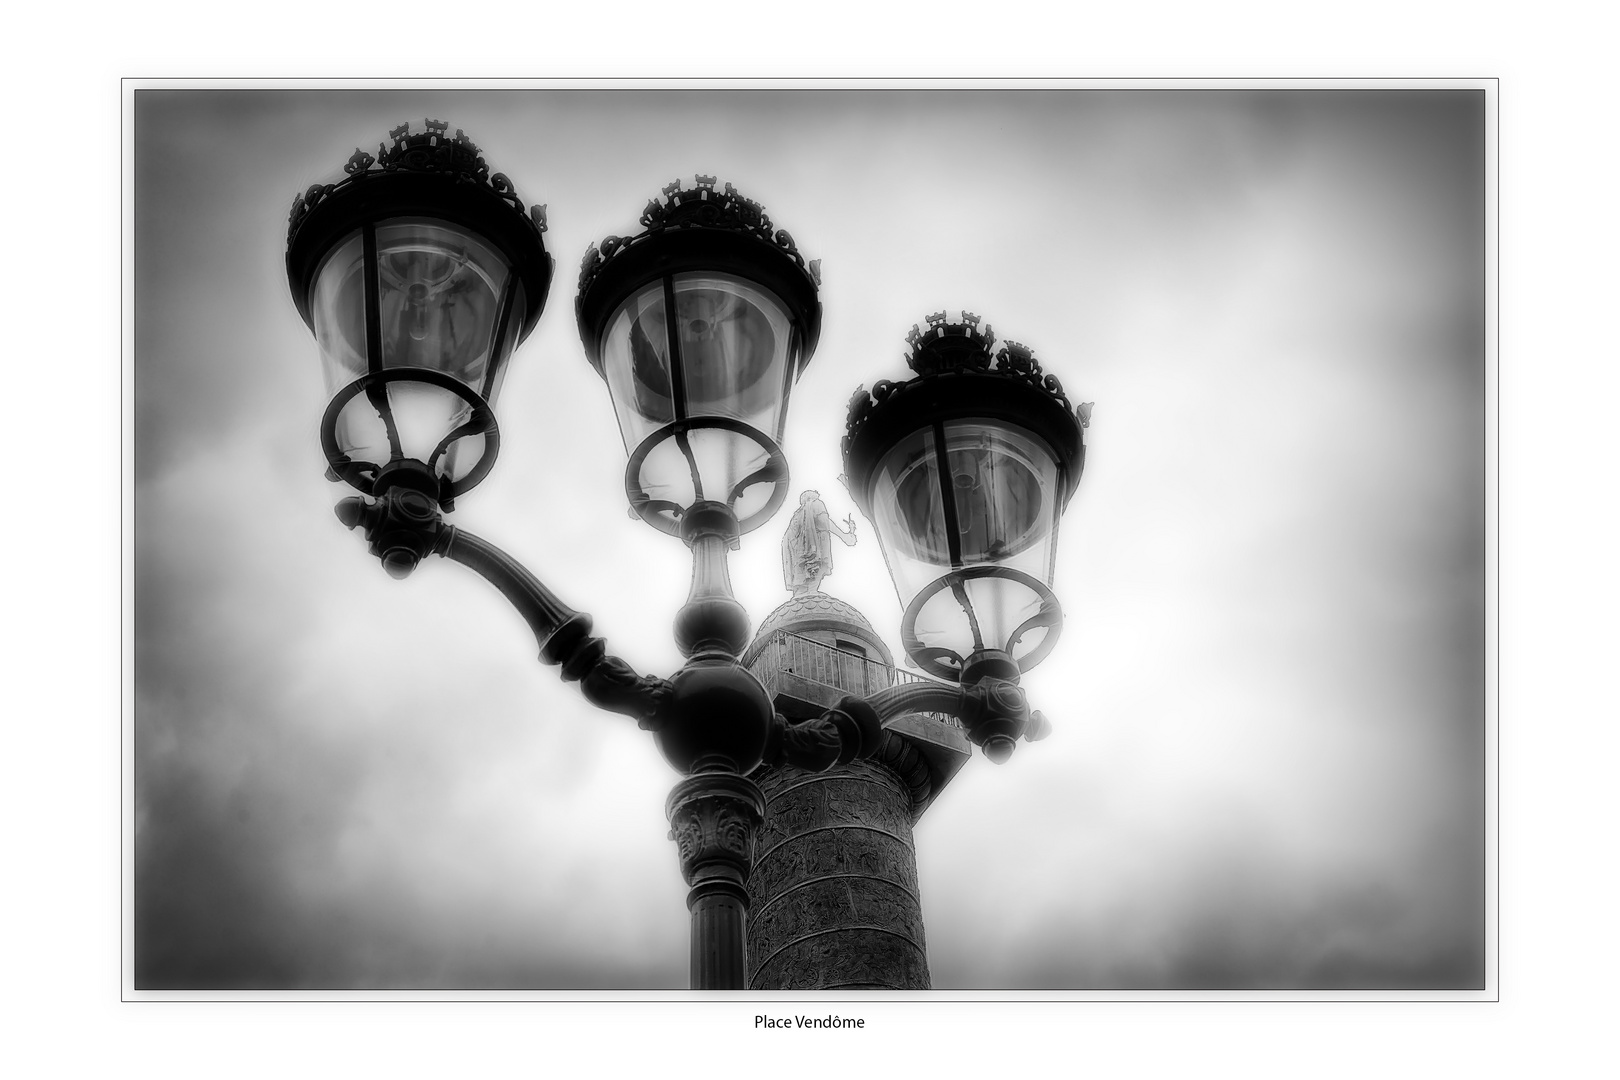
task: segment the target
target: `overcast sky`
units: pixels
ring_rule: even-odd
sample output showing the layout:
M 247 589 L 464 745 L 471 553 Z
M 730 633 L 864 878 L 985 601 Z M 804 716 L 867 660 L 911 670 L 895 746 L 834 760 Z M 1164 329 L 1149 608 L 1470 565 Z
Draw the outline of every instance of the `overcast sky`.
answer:
M 316 431 L 326 401 L 315 346 L 289 299 L 282 260 L 291 198 L 405 119 L 463 128 L 528 202 L 547 204 L 556 274 L 545 316 L 515 357 L 497 406 L 503 449 L 492 475 L 451 516 L 525 561 L 641 671 L 667 675 L 680 664 L 669 625 L 688 588 L 689 555 L 679 542 L 625 516 L 622 445 L 603 383 L 584 360 L 571 310 L 580 255 L 604 234 L 633 232 L 643 204 L 671 179 L 713 172 L 759 202 L 823 270 L 824 334 L 791 405 L 786 442 L 796 492 L 816 487 L 838 520 L 855 509 L 837 481 L 844 403 L 856 385 L 904 375 L 904 333 L 932 310 L 969 308 L 1032 349 L 1076 401 L 1095 401 L 1085 478 L 1064 520 L 1055 588 L 1067 614 L 1061 642 L 1025 685 L 1056 731 L 999 768 L 976 756 L 916 828 L 917 857 L 932 979 L 937 988 L 1466 987 L 1484 974 L 1484 99 L 1478 92 L 140 92 L 136 93 L 135 688 L 136 985 L 147 987 L 683 988 L 687 981 L 687 910 L 662 802 L 677 777 L 633 722 L 595 711 L 536 659 L 528 630 L 491 587 L 442 559 L 395 583 L 334 518 Z M 868 522 L 823 588 L 854 603 L 896 647 L 900 610 Z M 784 512 L 732 556 L 733 580 L 756 625 L 785 597 L 778 551 Z

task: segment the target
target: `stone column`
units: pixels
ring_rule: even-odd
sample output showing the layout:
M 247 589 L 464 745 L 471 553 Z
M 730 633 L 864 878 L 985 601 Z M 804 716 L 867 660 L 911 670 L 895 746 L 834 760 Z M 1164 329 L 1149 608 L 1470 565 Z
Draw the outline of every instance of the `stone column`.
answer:
M 748 887 L 751 903 L 748 936 L 749 989 L 927 989 L 929 982 L 912 835 L 913 794 L 890 768 L 871 761 L 856 761 L 819 775 L 792 768 L 767 769 L 754 773 L 767 804 Z

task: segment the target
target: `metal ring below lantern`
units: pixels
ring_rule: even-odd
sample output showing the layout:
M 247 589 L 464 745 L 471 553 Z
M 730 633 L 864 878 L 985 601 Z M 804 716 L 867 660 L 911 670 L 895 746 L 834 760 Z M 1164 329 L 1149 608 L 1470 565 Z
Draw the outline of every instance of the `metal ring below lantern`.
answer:
M 653 527 L 671 535 L 681 535 L 680 515 L 689 507 L 666 500 L 653 499 L 640 484 L 641 467 L 654 448 L 663 442 L 692 431 L 707 429 L 730 431 L 747 436 L 767 453 L 766 464 L 739 482 L 723 501 L 728 506 L 746 488 L 765 481 L 773 482 L 773 489 L 765 507 L 738 521 L 738 534 L 749 532 L 763 524 L 773 516 L 785 500 L 790 480 L 787 460 L 781 448 L 768 436 L 747 424 L 731 418 L 713 416 L 675 421 L 655 431 L 640 443 L 628 460 L 625 477 L 625 489 L 632 511 Z
M 1029 574 L 1011 567 L 995 565 L 980 565 L 956 569 L 942 576 L 920 590 L 905 610 L 901 630 L 902 647 L 926 674 L 958 683 L 966 659 L 952 650 L 924 646 L 915 633 L 915 624 L 923 606 L 939 592 L 979 578 L 999 578 L 1014 581 L 1027 587 L 1042 600 L 1041 611 L 1016 628 L 1005 644 L 1005 650 L 1010 656 L 1015 645 L 1029 631 L 1042 626 L 1049 628 L 1046 637 L 1030 654 L 1016 662 L 1020 671 L 1027 671 L 1045 659 L 1055 645 L 1062 628 L 1061 606 L 1052 590 L 1043 582 Z M 958 663 L 954 668 L 940 662 L 946 656 L 955 657 Z
M 433 457 L 441 456 L 458 439 L 480 434 L 486 439 L 484 451 L 468 473 L 458 481 L 441 478 L 441 502 L 451 500 L 480 483 L 492 468 L 499 449 L 499 429 L 492 409 L 474 390 L 450 375 L 427 368 L 401 367 L 367 373 L 341 389 L 333 397 L 322 418 L 320 433 L 321 446 L 334 474 L 366 495 L 373 495 L 378 474 L 388 466 L 353 461 L 339 449 L 336 436 L 337 421 L 345 406 L 355 397 L 372 389 L 379 389 L 392 382 L 420 382 L 450 391 L 471 405 L 473 410 L 469 424 L 476 422 L 480 425 L 476 430 L 455 429 L 442 440 Z M 431 467 L 433 461 L 423 463 Z

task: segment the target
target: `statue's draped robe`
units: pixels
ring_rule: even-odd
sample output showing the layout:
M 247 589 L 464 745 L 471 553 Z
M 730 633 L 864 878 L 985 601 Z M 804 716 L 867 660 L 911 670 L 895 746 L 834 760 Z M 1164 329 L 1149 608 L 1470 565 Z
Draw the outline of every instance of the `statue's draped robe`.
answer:
M 795 511 L 782 541 L 782 552 L 784 579 L 786 586 L 797 595 L 808 585 L 816 587 L 820 580 L 832 572 L 831 534 L 830 521 L 822 521 L 827 515 L 825 504 L 820 500 L 813 500 Z

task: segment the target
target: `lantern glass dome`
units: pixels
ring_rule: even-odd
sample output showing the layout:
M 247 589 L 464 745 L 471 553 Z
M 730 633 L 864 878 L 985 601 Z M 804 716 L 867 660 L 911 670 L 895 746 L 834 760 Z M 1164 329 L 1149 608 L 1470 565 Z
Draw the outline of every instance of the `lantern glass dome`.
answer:
M 624 487 L 633 511 L 658 529 L 679 536 L 687 512 L 699 504 L 728 507 L 743 534 L 767 521 L 785 498 L 789 471 L 780 447 L 791 389 L 813 352 L 820 327 L 819 264 L 805 262 L 787 232 L 776 228 L 757 204 L 709 176 L 697 176 L 694 187 L 673 183 L 642 212 L 643 232 L 628 238 L 612 236 L 586 251 L 575 310 L 586 355 L 606 382 L 628 458 Z
M 523 309 L 522 287 L 505 258 L 469 230 L 427 219 L 395 219 L 374 225 L 374 258 L 367 258 L 366 230 L 359 230 L 332 250 L 316 273 L 312 308 L 328 393 L 337 396 L 360 380 L 364 393 L 348 394 L 335 419 L 335 447 L 346 459 L 380 468 L 402 458 L 422 461 L 451 484 L 463 480 L 486 454 L 489 431 L 478 414 L 493 405 L 520 326 L 509 312 Z M 396 374 L 386 381 L 367 378 L 377 372 Z M 372 344 L 368 328 L 374 317 L 377 341 Z M 446 378 L 422 378 L 427 371 Z
M 287 271 L 294 303 L 315 335 L 330 400 L 320 433 L 331 476 L 373 495 L 408 474 L 448 509 L 454 497 L 480 481 L 492 465 L 500 442 L 493 410 L 507 362 L 519 342 L 533 329 L 544 307 L 554 265 L 544 246 L 545 207 L 524 208 L 506 176 L 490 171 L 477 147 L 459 130 L 451 137 L 446 123 L 428 119 L 422 132 L 401 124 L 375 155 L 357 149 L 335 183 L 313 185 L 294 199 L 288 234 Z
M 1083 425 L 1054 376 L 1045 374 L 1029 349 L 1011 340 L 992 356 L 993 334 L 970 312 L 954 323 L 941 311 L 907 337 L 913 348 L 906 360 L 918 376 L 905 382 L 880 381 L 869 394 L 863 387 L 851 397 L 843 454 L 850 493 L 874 526 L 904 611 L 901 632 L 906 653 L 924 672 L 951 681 L 1013 676 L 1038 664 L 1054 647 L 1062 625 L 1061 608 L 1052 590 L 1060 519 L 1084 469 Z
M 967 418 L 941 421 L 899 440 L 879 464 L 871 489 L 874 524 L 902 605 L 907 611 L 907 645 L 917 658 L 957 671 L 970 655 L 987 650 L 1005 651 L 1016 662 L 1034 657 L 1051 631 L 1053 574 L 1062 496 L 1058 460 L 1046 444 L 1005 420 Z
M 725 503 L 743 520 L 762 510 L 773 492 L 776 471 L 770 468 L 781 438 L 791 377 L 799 358 L 790 312 L 774 295 L 732 275 L 688 272 L 655 281 L 634 292 L 611 318 L 602 346 L 602 362 L 627 452 L 636 463 L 638 487 L 652 502 L 683 508 L 701 500 Z

